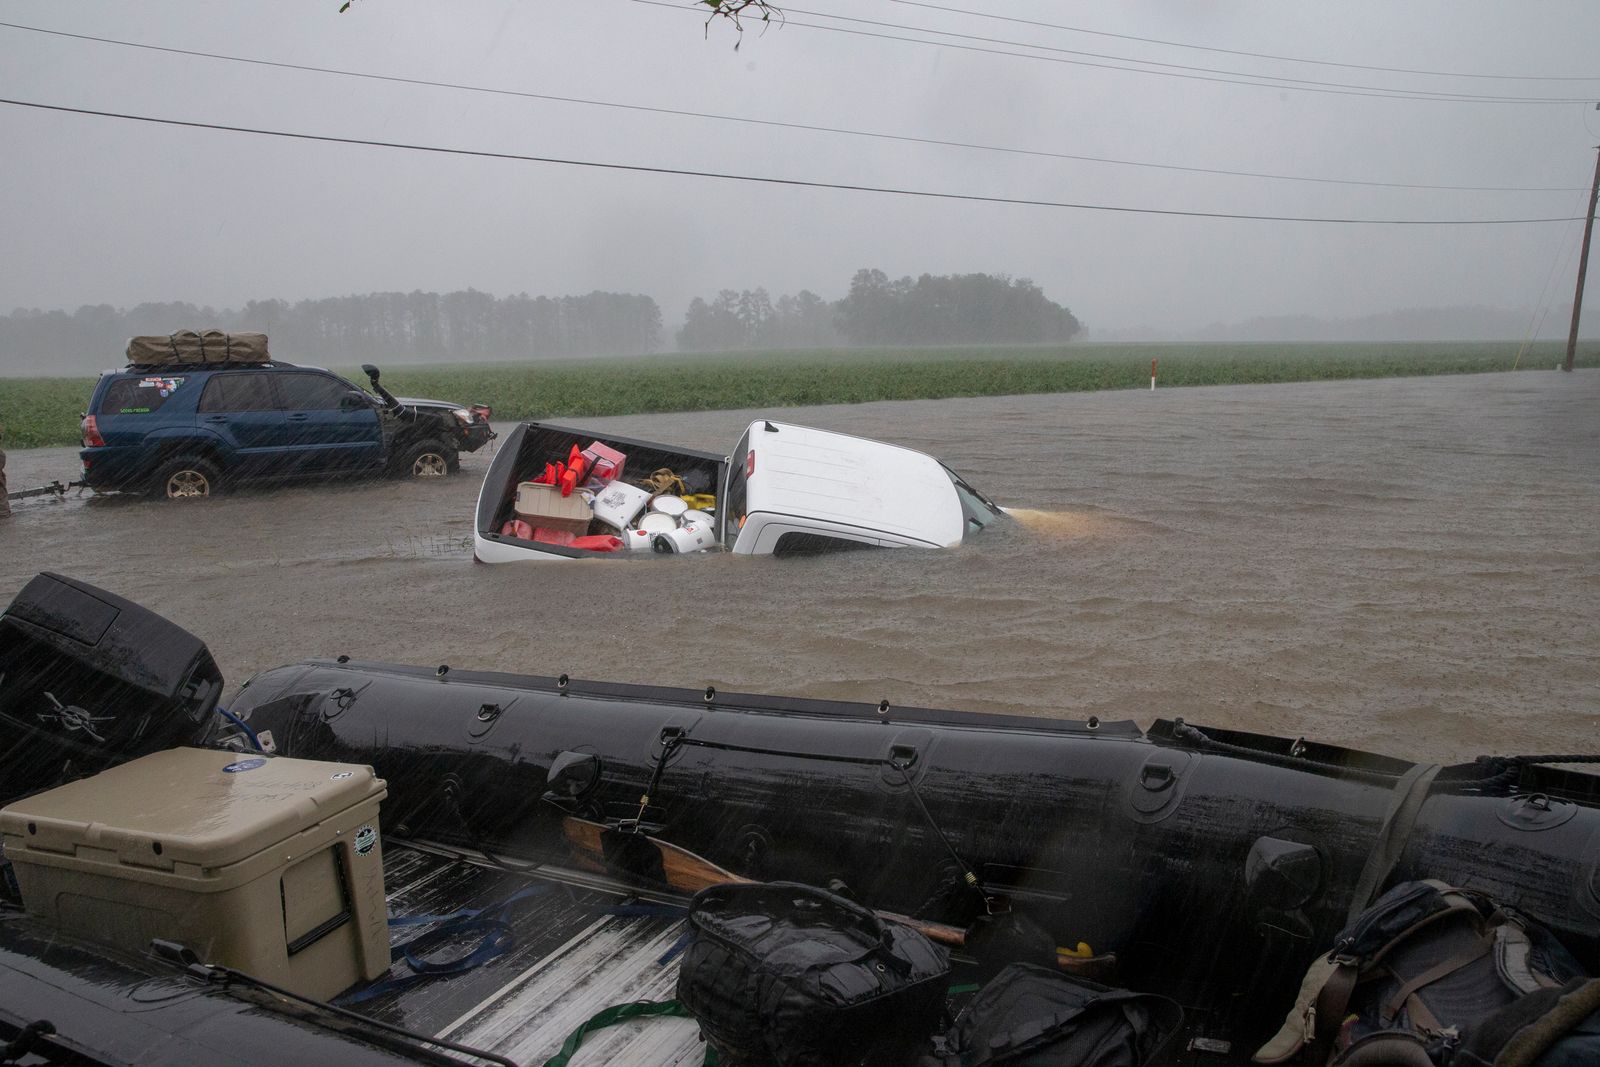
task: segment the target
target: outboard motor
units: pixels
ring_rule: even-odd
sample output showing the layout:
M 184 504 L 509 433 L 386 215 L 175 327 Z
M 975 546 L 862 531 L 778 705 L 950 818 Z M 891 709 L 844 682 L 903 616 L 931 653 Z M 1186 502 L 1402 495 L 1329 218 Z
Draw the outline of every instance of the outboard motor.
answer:
M 199 742 L 208 732 L 224 681 L 216 663 L 201 640 L 147 609 L 89 585 L 52 573 L 42 573 L 29 582 L 0 617 L 0 804 L 159 750 Z

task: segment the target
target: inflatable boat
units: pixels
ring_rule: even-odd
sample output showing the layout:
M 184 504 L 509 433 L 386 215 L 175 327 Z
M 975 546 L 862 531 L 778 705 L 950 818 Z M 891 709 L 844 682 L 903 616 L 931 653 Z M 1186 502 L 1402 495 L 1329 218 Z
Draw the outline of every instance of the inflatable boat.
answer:
M 517 947 L 480 966 L 396 987 L 394 973 L 356 983 L 357 1010 L 288 999 L 242 977 L 221 976 L 169 946 L 174 960 L 118 954 L 23 910 L 0 911 L 0 1028 L 46 1019 L 92 1063 L 127 1062 L 125 1022 L 183 1036 L 175 1051 L 138 1062 L 191 1062 L 199 1047 L 216 1063 L 270 1062 L 254 1041 L 292 1041 L 308 1060 L 392 1061 L 542 1063 L 572 1030 L 606 1004 L 670 998 L 681 902 L 699 887 L 730 879 L 829 885 L 950 945 L 958 967 L 982 964 L 976 933 L 996 915 L 1019 915 L 1051 936 L 1065 968 L 1181 1004 L 1184 1022 L 1158 1063 L 1241 1065 L 1283 1022 L 1307 969 L 1353 915 L 1390 885 L 1425 877 L 1478 891 L 1551 931 L 1591 975 L 1600 970 L 1600 779 L 1579 769 L 1585 755 L 1493 756 L 1450 767 L 1160 718 L 1151 725 L 824 701 L 327 659 L 262 671 L 219 708 L 216 670 L 200 642 L 122 600 L 56 576 L 40 576 L 0 620 L 10 642 L 0 687 L 0 728 L 11 731 L 5 792 L 18 812 L 56 783 L 175 745 L 215 749 L 218 764 L 290 762 L 374 770 L 387 786 L 379 817 L 390 922 L 431 921 L 490 905 L 518 935 Z M 597 1063 L 699 1063 L 703 1051 L 690 1020 L 614 1033 Z M 288 925 L 284 914 L 238 915 L 238 921 Z

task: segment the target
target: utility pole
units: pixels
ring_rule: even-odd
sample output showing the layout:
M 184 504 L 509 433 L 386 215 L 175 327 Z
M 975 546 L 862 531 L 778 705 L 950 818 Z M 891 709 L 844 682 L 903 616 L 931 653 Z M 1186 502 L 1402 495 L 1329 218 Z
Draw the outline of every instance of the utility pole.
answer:
M 1597 196 L 1600 196 L 1600 146 L 1597 146 L 1597 165 L 1586 217 L 1586 222 L 1581 249 L 1571 325 L 1563 370 L 1569 373 L 1573 370 L 1590 245 L 1595 216 Z

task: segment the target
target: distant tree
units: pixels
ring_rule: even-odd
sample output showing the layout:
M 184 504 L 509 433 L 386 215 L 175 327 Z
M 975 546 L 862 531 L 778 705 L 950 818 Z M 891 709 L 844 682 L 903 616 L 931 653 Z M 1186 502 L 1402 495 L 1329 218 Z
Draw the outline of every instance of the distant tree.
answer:
M 1082 330 L 1081 324 L 1070 311 L 1046 298 L 1042 290 L 1030 280 L 983 274 L 907 277 L 891 282 L 881 270 L 863 268 L 853 277 L 848 295 L 836 305 L 835 321 L 840 332 L 854 344 L 1044 343 L 1068 341 Z

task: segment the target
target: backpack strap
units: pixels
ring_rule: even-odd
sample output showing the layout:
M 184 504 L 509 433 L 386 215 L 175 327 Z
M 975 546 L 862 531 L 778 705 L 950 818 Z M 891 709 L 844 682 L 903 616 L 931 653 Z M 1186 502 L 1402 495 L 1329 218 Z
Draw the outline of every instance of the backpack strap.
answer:
M 1352 924 L 1369 905 L 1397 862 L 1428 794 L 1434 779 L 1442 768 L 1440 764 L 1416 764 L 1401 777 L 1394 786 L 1392 801 L 1354 890 L 1347 918 L 1347 925 Z

